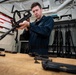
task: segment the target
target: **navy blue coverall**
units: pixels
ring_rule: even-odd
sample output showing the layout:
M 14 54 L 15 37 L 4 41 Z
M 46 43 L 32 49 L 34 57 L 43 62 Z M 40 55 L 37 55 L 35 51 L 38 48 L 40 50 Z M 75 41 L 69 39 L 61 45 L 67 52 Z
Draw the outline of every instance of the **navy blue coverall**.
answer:
M 49 37 L 51 32 L 53 28 L 54 24 L 53 18 L 50 16 L 43 16 L 40 20 L 36 22 L 37 21 L 35 21 L 31 23 L 30 22 L 29 36 L 29 53 L 35 53 L 39 55 L 48 55 L 48 51 Z M 25 32 L 25 35 L 27 38 L 26 33 L 28 32 Z

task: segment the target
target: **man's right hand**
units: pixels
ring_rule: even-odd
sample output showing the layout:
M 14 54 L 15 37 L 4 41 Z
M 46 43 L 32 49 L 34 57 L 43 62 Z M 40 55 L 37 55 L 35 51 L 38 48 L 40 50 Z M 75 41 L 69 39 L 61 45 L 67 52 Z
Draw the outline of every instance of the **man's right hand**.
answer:
M 18 25 L 20 25 L 20 27 L 16 29 L 26 29 L 24 30 L 28 31 L 28 27 L 30 27 L 30 22 L 25 20 L 26 21 L 24 21 Z

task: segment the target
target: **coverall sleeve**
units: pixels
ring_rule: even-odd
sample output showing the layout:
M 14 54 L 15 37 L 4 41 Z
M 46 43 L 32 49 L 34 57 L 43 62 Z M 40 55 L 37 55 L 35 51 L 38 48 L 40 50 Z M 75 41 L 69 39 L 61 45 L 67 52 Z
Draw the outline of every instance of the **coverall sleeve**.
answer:
M 49 36 L 52 29 L 53 29 L 54 23 L 53 19 L 50 17 L 48 17 L 48 20 L 44 23 L 42 24 L 44 25 L 35 25 L 31 23 L 30 24 L 30 30 L 40 35 L 45 36 Z

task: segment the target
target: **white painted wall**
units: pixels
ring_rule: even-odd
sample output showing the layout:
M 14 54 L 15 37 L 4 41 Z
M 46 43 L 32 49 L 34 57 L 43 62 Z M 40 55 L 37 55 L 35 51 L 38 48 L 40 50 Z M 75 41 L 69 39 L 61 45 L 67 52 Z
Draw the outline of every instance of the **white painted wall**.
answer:
M 6 52 L 7 51 L 15 51 L 15 44 L 14 35 L 8 35 L 1 40 L 0 41 L 0 48 L 4 48 Z M 0 37 L 2 34 L 4 33 L 0 33 Z

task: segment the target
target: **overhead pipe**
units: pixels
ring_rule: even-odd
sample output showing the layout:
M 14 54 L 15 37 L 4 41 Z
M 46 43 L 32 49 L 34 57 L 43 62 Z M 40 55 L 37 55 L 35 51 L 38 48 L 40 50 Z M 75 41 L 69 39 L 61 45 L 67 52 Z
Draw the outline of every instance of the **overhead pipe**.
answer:
M 55 13 L 59 11 L 65 7 L 74 0 L 67 0 L 57 8 L 52 10 L 47 11 L 43 11 L 43 14 Z
M 10 0 L 2 0 L 4 1 L 0 1 L 0 3 L 2 3 L 8 1 Z

